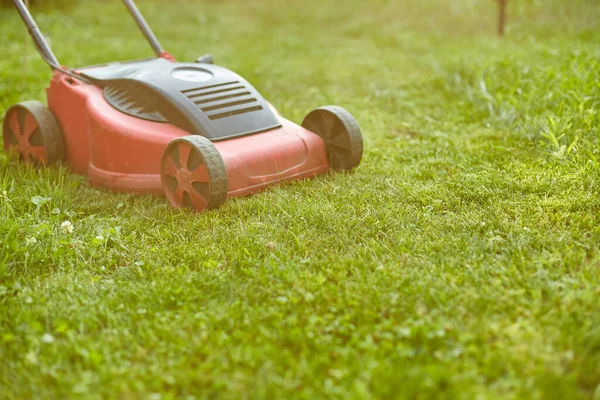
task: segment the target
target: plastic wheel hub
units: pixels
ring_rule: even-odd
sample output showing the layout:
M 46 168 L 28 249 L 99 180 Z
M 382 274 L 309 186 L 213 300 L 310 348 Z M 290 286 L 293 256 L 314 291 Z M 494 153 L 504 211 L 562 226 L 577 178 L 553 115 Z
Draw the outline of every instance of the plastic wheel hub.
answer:
M 171 204 L 176 207 L 186 207 L 201 211 L 205 209 L 215 208 L 224 202 L 227 194 L 227 178 L 225 166 L 217 150 L 209 140 L 200 136 L 193 135 L 180 138 L 172 141 L 165 150 L 161 163 L 161 175 L 162 185 L 166 195 Z
M 11 151 L 15 151 L 19 153 L 24 162 L 35 163 L 40 162 L 45 163 L 47 159 L 46 151 L 43 145 L 39 128 L 37 123 L 33 116 L 20 106 L 9 112 L 6 117 L 8 124 L 8 128 L 5 134 L 5 148 Z
M 50 164 L 64 159 L 64 153 L 62 135 L 54 117 L 48 108 L 36 101 L 27 101 L 16 104 L 7 111 L 4 122 L 3 131 L 3 138 L 5 150 L 10 153 L 18 154 L 23 161 L 30 164 Z

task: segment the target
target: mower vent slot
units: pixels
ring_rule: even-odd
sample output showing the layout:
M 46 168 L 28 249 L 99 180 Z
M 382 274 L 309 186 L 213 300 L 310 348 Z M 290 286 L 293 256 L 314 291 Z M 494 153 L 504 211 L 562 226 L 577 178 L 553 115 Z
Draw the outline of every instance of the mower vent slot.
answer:
M 256 98 L 251 98 L 249 99 L 240 100 L 236 101 L 227 103 L 219 104 L 212 106 L 204 107 L 200 109 L 205 112 L 233 106 L 250 103 L 255 102 L 256 102 Z
M 256 96 L 243 82 L 234 81 L 224 83 L 184 90 L 181 92 L 187 97 L 211 120 L 216 120 L 236 115 L 257 111 L 264 110 L 263 106 Z
M 242 114 L 250 112 L 262 110 L 264 108 L 263 107 L 259 105 L 257 106 L 251 107 L 233 110 L 217 114 L 209 115 L 208 118 L 212 120 L 214 120 L 224 118 L 235 115 Z
M 207 91 L 209 92 L 189 93 L 185 93 L 186 96 L 191 99 L 208 95 L 226 92 L 232 91 L 234 90 L 245 89 L 245 87 L 241 85 L 232 87 L 217 90 Z
M 231 81 L 233 82 L 229 82 L 211 85 L 205 86 L 198 88 L 194 88 L 182 90 L 182 94 L 183 92 L 184 94 L 196 91 L 199 91 L 212 88 L 230 85 L 233 84 L 237 84 L 240 82 L 236 81 Z
M 194 103 L 199 105 L 202 104 L 214 102 L 216 101 L 228 99 L 243 96 L 249 95 L 252 94 L 248 91 L 243 91 L 245 92 L 231 94 L 227 95 L 214 97 L 206 99 L 199 100 L 195 100 Z

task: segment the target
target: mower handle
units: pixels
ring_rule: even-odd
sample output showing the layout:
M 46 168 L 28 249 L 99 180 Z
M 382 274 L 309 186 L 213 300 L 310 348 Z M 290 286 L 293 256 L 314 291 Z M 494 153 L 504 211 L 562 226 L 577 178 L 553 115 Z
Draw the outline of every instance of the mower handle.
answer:
M 45 61 L 52 67 L 59 66 L 59 62 L 47 42 L 34 20 L 25 4 L 24 5 L 23 0 L 14 0 L 15 7 L 16 7 L 33 40 L 37 50 Z
M 28 9 L 23 2 L 23 0 L 14 0 L 14 3 L 22 19 L 25 24 L 38 52 L 44 61 L 49 65 L 52 70 L 58 70 L 72 77 L 85 82 L 89 82 L 86 79 L 61 66 L 58 60 L 52 51 L 46 40 L 35 22 Z
M 59 62 L 36 23 L 23 0 L 14 0 L 14 4 L 21 18 L 26 26 L 38 52 L 44 61 L 54 70 L 59 70 L 79 80 L 87 81 L 84 78 L 61 66 Z M 132 0 L 123 0 L 123 2 L 150 44 L 158 57 L 164 56 L 165 52 L 161 45 L 135 4 Z
M 158 57 L 162 57 L 165 52 L 163 48 L 154 34 L 150 27 L 137 7 L 133 0 L 123 0 L 123 2 L 126 7 L 138 26 Z

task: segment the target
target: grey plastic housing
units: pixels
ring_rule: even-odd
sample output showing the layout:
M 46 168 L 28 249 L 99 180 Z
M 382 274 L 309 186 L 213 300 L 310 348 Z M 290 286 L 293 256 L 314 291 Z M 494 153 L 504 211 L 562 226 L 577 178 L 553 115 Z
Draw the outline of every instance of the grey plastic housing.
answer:
M 104 96 L 108 103 L 121 112 L 140 118 L 153 121 L 170 123 L 192 134 L 199 134 L 213 141 L 222 140 L 261 132 L 281 127 L 280 123 L 268 104 L 256 89 L 239 75 L 223 67 L 210 64 L 186 63 L 175 63 L 162 58 L 151 59 L 109 64 L 78 69 L 79 73 L 96 85 L 102 88 Z

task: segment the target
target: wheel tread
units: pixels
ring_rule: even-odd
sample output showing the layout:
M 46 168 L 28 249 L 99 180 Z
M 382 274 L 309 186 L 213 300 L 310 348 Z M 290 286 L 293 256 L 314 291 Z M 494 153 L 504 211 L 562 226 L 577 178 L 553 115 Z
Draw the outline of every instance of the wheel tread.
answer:
M 214 209 L 219 207 L 226 201 L 228 189 L 228 180 L 226 168 L 220 153 L 211 141 L 204 137 L 199 135 L 189 135 L 171 141 L 165 150 L 165 155 L 169 147 L 174 143 L 184 141 L 196 148 L 200 153 L 208 171 L 210 184 L 210 195 L 206 209 Z
M 357 122 L 349 112 L 340 106 L 330 105 L 317 108 L 307 115 L 301 125 L 305 127 L 311 125 L 310 120 L 313 116 L 311 114 L 325 111 L 332 114 L 341 122 L 345 129 L 350 145 L 349 154 L 345 156 L 338 154 L 334 161 L 330 156 L 331 149 L 328 149 L 328 158 L 332 169 L 341 171 L 344 170 L 350 170 L 358 166 L 361 162 L 363 150 L 363 137 L 359 126 Z M 322 137 L 327 133 L 324 132 L 313 132 Z
M 12 112 L 18 112 L 17 109 L 21 108 L 30 113 L 36 121 L 40 130 L 43 144 L 42 144 L 46 151 L 46 166 L 54 163 L 65 160 L 64 139 L 59 125 L 55 117 L 49 108 L 37 100 L 29 100 L 17 103 L 8 109 L 5 115 L 5 120 L 3 130 L 5 136 L 8 129 L 8 115 Z

